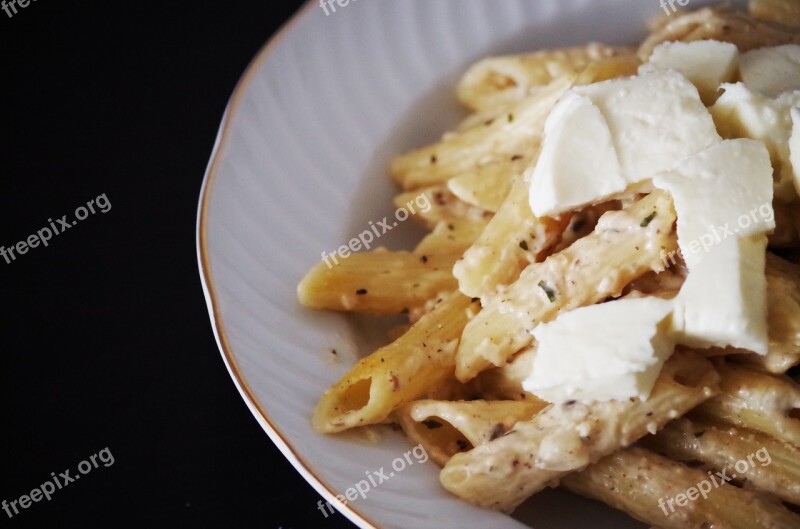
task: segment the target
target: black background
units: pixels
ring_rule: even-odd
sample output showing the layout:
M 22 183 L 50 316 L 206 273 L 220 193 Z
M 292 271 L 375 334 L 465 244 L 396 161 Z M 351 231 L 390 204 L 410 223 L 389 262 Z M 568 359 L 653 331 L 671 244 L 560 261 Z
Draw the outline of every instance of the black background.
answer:
M 0 380 L 3 449 L 0 467 L 0 500 L 13 501 L 65 469 L 75 470 L 79 462 L 107 446 L 116 461 L 109 467 L 101 467 L 10 519 L 0 510 L 1 527 L 257 527 L 289 529 L 354 527 L 340 515 L 324 518 L 317 508 L 318 496 L 276 449 L 249 412 L 230 379 L 215 344 L 199 280 L 195 246 L 195 224 L 200 185 L 224 109 L 235 84 L 257 51 L 300 6 L 301 1 L 191 1 L 161 2 L 37 0 L 11 18 L 0 10 L 0 121 L 3 133 L 0 150 L 0 245 L 10 246 L 105 192 L 113 208 L 94 215 L 9 264 L 0 259 L 3 353 Z

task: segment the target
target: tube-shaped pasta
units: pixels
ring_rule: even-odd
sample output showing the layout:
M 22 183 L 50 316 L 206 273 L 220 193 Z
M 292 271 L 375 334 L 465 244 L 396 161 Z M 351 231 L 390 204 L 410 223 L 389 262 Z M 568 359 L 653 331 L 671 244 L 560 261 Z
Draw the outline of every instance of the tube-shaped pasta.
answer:
M 522 273 L 517 281 L 487 300 L 482 300 L 483 311 L 466 326 L 457 356 L 456 377 L 463 382 L 470 379 L 490 366 L 502 366 L 513 354 L 533 343 L 529 331 L 537 325 L 552 319 L 561 311 L 592 304 L 609 297 L 619 296 L 625 286 L 633 280 L 651 271 L 662 271 L 665 267 L 665 256 L 678 247 L 673 231 L 675 214 L 670 196 L 662 191 L 656 191 L 620 211 L 609 212 L 601 217 L 594 232 L 560 252 L 550 256 L 543 262 L 529 265 Z
M 715 470 L 727 469 L 725 474 L 738 483 L 745 482 L 761 491 L 769 493 L 785 501 L 800 505 L 800 449 L 770 436 L 747 429 L 722 427 L 685 418 L 681 418 L 669 424 L 655 436 L 643 441 L 644 446 L 680 461 L 700 461 Z
M 800 407 L 800 386 L 788 377 L 770 375 L 743 368 L 721 363 L 718 367 L 721 377 L 721 391 L 718 396 L 702 404 L 695 412 L 699 417 L 760 431 L 800 447 L 800 419 L 793 418 L 790 414 Z
M 457 88 L 457 95 L 462 104 L 473 110 L 482 111 L 495 108 L 521 99 L 533 93 L 560 76 L 579 73 L 594 61 L 619 55 L 632 54 L 633 50 L 629 48 L 617 48 L 594 43 L 585 46 L 553 50 L 545 50 L 527 54 L 492 57 L 480 61 L 471 66 L 462 77 Z
M 766 263 L 769 341 L 767 355 L 748 354 L 740 358 L 746 363 L 757 366 L 765 371 L 781 375 L 800 362 L 800 267 L 768 252 Z
M 407 190 L 444 183 L 449 179 L 491 162 L 513 164 L 515 156 L 524 152 L 541 139 L 545 120 L 552 107 L 572 83 L 570 79 L 560 79 L 545 89 L 510 106 L 505 116 L 494 120 L 489 124 L 446 135 L 443 140 L 435 144 L 415 150 L 394 159 L 391 164 L 390 171 L 395 180 Z
M 521 272 L 532 262 L 536 262 L 543 253 L 556 244 L 569 221 L 568 214 L 559 219 L 537 218 L 531 211 L 528 199 L 528 184 L 520 177 L 513 185 L 511 190 L 498 211 L 490 221 L 485 230 L 454 267 L 453 272 L 459 283 L 459 288 L 466 296 L 479 297 L 495 292 L 499 287 L 512 283 L 517 280 Z
M 426 210 L 417 210 L 411 214 L 411 219 L 430 229 L 434 229 L 438 223 L 461 219 L 477 221 L 483 221 L 492 216 L 490 212 L 484 211 L 461 200 L 450 191 L 446 184 L 440 184 L 419 190 L 411 191 L 397 195 L 394 199 L 394 204 L 398 209 L 423 194 L 432 206 Z
M 458 401 L 421 400 L 410 403 L 398 412 L 398 422 L 412 442 L 422 444 L 433 460 L 442 467 L 455 453 L 463 452 L 490 441 L 502 435 L 513 427 L 518 421 L 531 419 L 534 415 L 546 407 L 547 403 L 541 400 L 521 401 L 488 401 L 484 400 Z
M 742 53 L 754 49 L 785 44 L 800 44 L 800 35 L 792 28 L 778 26 L 723 8 L 704 8 L 689 13 L 673 15 L 658 31 L 651 34 L 639 48 L 639 56 L 643 61 L 647 60 L 656 46 L 664 41 L 681 41 L 688 42 L 708 39 L 734 43 Z
M 298 297 L 301 304 L 310 308 L 380 314 L 399 314 L 420 306 L 441 293 L 455 290 L 457 285 L 451 271 L 458 254 L 443 254 L 419 255 L 407 252 L 374 251 L 367 253 L 356 253 L 345 258 L 337 257 L 338 263 L 328 267 L 323 261 L 310 270 L 298 286 Z
M 521 177 L 528 166 L 533 154 L 538 155 L 538 146 L 533 146 L 526 150 L 526 154 L 514 155 L 509 163 L 493 163 L 480 166 L 476 169 L 462 174 L 448 180 L 447 184 L 450 191 L 462 201 L 486 211 L 497 212 L 510 192 L 514 180 Z
M 520 421 L 502 437 L 467 452 L 454 455 L 440 473 L 440 480 L 445 488 L 463 499 L 481 506 L 510 512 L 527 498 L 570 472 L 577 471 L 619 449 L 629 445 L 649 432 L 654 433 L 670 420 L 681 415 L 716 393 L 718 376 L 709 362 L 698 355 L 676 352 L 665 365 L 649 398 L 645 402 L 638 398 L 623 401 L 553 404 L 528 421 Z
M 458 293 L 452 293 L 394 342 L 380 349 L 357 363 L 346 375 L 323 394 L 314 412 L 312 423 L 319 432 L 326 433 L 340 432 L 350 428 L 383 422 L 396 409 L 406 403 L 419 398 L 453 375 L 455 351 L 458 339 L 471 313 L 477 309 L 477 303 Z
M 418 255 L 433 255 L 456 254 L 461 255 L 471 246 L 484 230 L 487 224 L 485 220 L 459 219 L 439 222 L 431 233 L 426 236 L 415 248 L 414 253 Z
M 712 478 L 701 470 L 691 468 L 643 449 L 634 447 L 614 453 L 582 471 L 565 477 L 561 483 L 569 490 L 587 497 L 599 500 L 614 508 L 625 511 L 635 518 L 653 526 L 666 529 L 707 528 L 743 529 L 765 528 L 778 529 L 791 529 L 800 527 L 800 517 L 779 504 L 768 501 L 755 492 L 728 485 L 714 486 L 720 478 Z
M 785 25 L 796 26 L 800 26 L 800 3 L 796 0 L 750 0 L 749 5 L 749 10 L 752 15 L 757 18 Z

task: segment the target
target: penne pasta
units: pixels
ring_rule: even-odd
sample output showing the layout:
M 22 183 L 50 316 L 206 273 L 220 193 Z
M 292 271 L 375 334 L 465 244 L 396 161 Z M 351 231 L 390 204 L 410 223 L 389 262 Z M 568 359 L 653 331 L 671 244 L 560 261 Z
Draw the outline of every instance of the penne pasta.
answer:
M 469 382 L 474 383 L 480 395 L 492 400 L 540 400 L 523 389 L 522 383 L 532 370 L 533 360 L 536 353 L 535 347 L 531 347 L 520 352 L 504 366 L 488 369 L 479 373 L 477 377 Z
M 738 358 L 744 362 L 774 374 L 782 374 L 800 363 L 800 267 L 769 252 L 767 253 L 766 268 L 768 307 L 769 342 L 767 355 L 763 356 L 750 353 Z
M 357 363 L 346 375 L 323 394 L 313 414 L 312 422 L 316 430 L 322 433 L 340 432 L 350 428 L 384 422 L 393 411 L 406 403 L 418 399 L 452 376 L 455 351 L 461 332 L 472 312 L 477 309 L 477 303 L 458 293 L 452 293 L 444 298 L 432 311 L 424 316 L 396 341 L 380 349 Z
M 709 362 L 698 355 L 677 352 L 666 363 L 649 398 L 645 401 L 635 398 L 623 401 L 596 402 L 590 405 L 578 403 L 553 404 L 528 421 L 520 421 L 505 435 L 466 453 L 455 454 L 440 472 L 440 480 L 446 489 L 469 502 L 481 506 L 510 512 L 529 496 L 571 472 L 577 471 L 619 449 L 627 446 L 648 433 L 654 433 L 667 422 L 685 413 L 717 392 L 718 375 Z
M 800 26 L 800 3 L 796 0 L 750 0 L 749 5 L 749 12 L 756 18 L 784 25 L 795 26 Z
M 442 467 L 455 453 L 463 452 L 490 441 L 502 435 L 521 420 L 527 420 L 546 407 L 547 403 L 541 400 L 531 401 L 495 401 L 477 400 L 456 402 L 450 401 L 422 400 L 411 403 L 400 410 L 398 422 L 412 442 L 422 444 L 433 460 Z
M 325 263 L 319 263 L 305 276 L 298 286 L 298 297 L 301 304 L 310 308 L 379 314 L 400 314 L 423 305 L 438 294 L 455 290 L 457 285 L 451 273 L 451 269 L 458 256 L 454 254 L 443 254 L 419 255 L 407 252 L 374 251 L 367 253 L 355 253 L 346 258 L 338 258 L 339 263 L 330 267 Z
M 639 58 L 644 61 L 650 56 L 653 50 L 659 43 L 667 41 L 682 41 L 687 42 L 710 39 L 733 43 L 743 52 L 764 47 L 800 43 L 800 34 L 792 28 L 776 26 L 741 13 L 734 12 L 724 8 L 705 8 L 692 12 L 675 15 L 656 32 L 650 35 L 639 48 Z
M 723 423 L 759 431 L 800 447 L 800 421 L 791 415 L 800 405 L 800 386 L 789 378 L 770 375 L 731 365 L 720 364 L 718 368 L 721 376 L 721 391 L 719 395 L 698 407 L 695 412 L 699 418 Z
M 497 294 L 483 301 L 483 310 L 466 326 L 457 355 L 456 377 L 463 381 L 473 378 L 481 371 L 492 366 L 502 366 L 515 353 L 533 343 L 529 331 L 538 324 L 553 319 L 559 312 L 595 303 L 609 297 L 618 297 L 628 283 L 650 271 L 661 271 L 665 267 L 663 256 L 673 252 L 677 245 L 673 229 L 675 214 L 671 200 L 665 192 L 657 191 L 622 210 L 606 213 L 599 221 L 595 231 L 564 250 L 526 268 L 517 281 Z M 644 226 L 643 221 L 646 217 L 652 219 Z M 454 269 L 456 276 L 461 260 Z M 459 277 L 459 287 L 463 288 Z
M 473 171 L 466 172 L 449 180 L 447 184 L 451 192 L 462 201 L 486 211 L 497 212 L 510 192 L 514 180 L 522 177 L 523 173 L 530 163 L 532 154 L 538 155 L 538 145 L 527 149 L 526 154 L 515 155 L 509 163 L 492 163 L 480 166 Z
M 483 220 L 461 219 L 450 219 L 452 220 L 439 222 L 431 233 L 426 236 L 415 248 L 414 253 L 420 255 L 462 254 L 475 242 L 487 225 L 487 221 Z
M 394 200 L 395 207 L 400 208 L 412 201 L 423 193 L 431 205 L 426 211 L 418 210 L 411 214 L 411 218 L 429 229 L 433 229 L 440 223 L 463 219 L 479 222 L 488 220 L 491 214 L 462 201 L 451 192 L 446 185 L 442 184 L 397 195 Z
M 625 51 L 613 56 L 597 59 L 589 63 L 578 75 L 575 81 L 576 84 L 589 84 L 621 77 L 628 77 L 636 74 L 641 63 L 636 53 L 636 50 L 630 49 L 625 49 Z
M 458 98 L 472 113 L 434 143 L 394 157 L 388 169 L 402 190 L 393 200 L 398 209 L 427 199 L 428 208 L 408 208 L 415 221 L 430 231 L 412 251 L 376 251 L 327 258 L 308 273 L 298 287 L 299 301 L 307 307 L 405 317 L 389 333 L 394 341 L 362 359 L 322 395 L 311 417 L 314 429 L 329 434 L 369 425 L 395 423 L 441 467 L 440 482 L 449 492 L 474 505 L 509 512 L 543 488 L 559 486 L 618 508 L 656 528 L 800 528 L 800 517 L 780 503 L 800 503 L 800 382 L 800 289 L 800 220 L 796 204 L 769 204 L 773 193 L 768 154 L 751 140 L 721 140 L 720 125 L 703 104 L 722 82 L 739 79 L 741 53 L 766 46 L 800 43 L 800 0 L 750 0 L 750 15 L 723 6 L 683 13 L 665 4 L 666 15 L 650 22 L 650 36 L 638 48 L 592 45 L 488 58 L 474 64 L 458 82 Z M 774 83 L 765 78 L 763 91 L 781 92 L 794 78 L 786 72 L 796 53 L 789 48 L 750 56 L 752 71 L 775 72 Z M 751 306 L 765 300 L 742 292 L 741 285 L 764 285 L 763 260 L 767 238 L 766 267 L 769 344 L 765 356 L 730 344 L 763 349 L 764 312 Z M 784 137 L 796 115 L 751 117 L 745 100 L 741 119 L 778 123 Z M 637 74 L 658 43 L 709 39 L 733 43 L 667 46 Z M 687 231 L 681 249 L 701 248 L 709 257 L 685 261 L 678 249 L 676 223 Z M 700 301 L 720 295 L 736 325 Z M 685 174 L 701 175 L 693 183 L 664 189 L 665 181 Z M 683 334 L 716 346 L 701 350 L 689 348 Z M 710 478 L 728 475 L 732 484 L 711 489 Z M 717 200 L 689 200 L 696 184 L 698 193 Z M 552 217 L 538 217 L 531 211 L 554 212 Z M 594 83 L 631 76 L 620 83 Z
M 698 461 L 715 470 L 726 469 L 724 473 L 738 483 L 746 482 L 750 486 L 791 503 L 800 504 L 800 449 L 764 434 L 750 430 L 715 426 L 710 424 L 682 418 L 670 423 L 654 437 L 644 440 L 642 444 L 646 447 L 676 460 L 688 462 Z M 746 473 L 738 472 L 735 467 L 739 461 L 747 461 Z
M 466 296 L 479 297 L 492 293 L 500 286 L 512 283 L 529 264 L 536 261 L 551 247 L 557 242 L 569 220 L 568 215 L 561 219 L 538 218 L 531 212 L 528 200 L 528 184 L 522 179 L 518 179 L 496 214 L 489 222 L 486 229 L 477 240 L 454 266 L 453 273 L 458 280 L 460 289 Z
M 728 485 L 711 488 L 713 482 L 705 472 L 680 464 L 641 448 L 633 447 L 613 454 L 581 472 L 569 475 L 561 481 L 567 489 L 578 494 L 601 501 L 614 508 L 625 511 L 638 520 L 663 529 L 705 528 L 750 529 L 761 527 L 775 529 L 788 529 L 800 527 L 800 517 L 779 504 L 763 498 L 755 492 Z M 702 495 L 698 489 L 705 482 L 710 491 Z
M 593 43 L 586 46 L 536 52 L 528 54 L 493 57 L 481 60 L 468 69 L 458 84 L 457 95 L 462 104 L 476 112 L 494 108 L 523 99 L 560 77 L 578 74 L 595 61 L 633 52 L 630 48 L 619 48 Z
M 446 183 L 449 179 L 490 163 L 512 164 L 512 158 L 523 154 L 541 138 L 545 119 L 553 105 L 571 85 L 571 80 L 563 79 L 544 90 L 511 106 L 505 115 L 485 125 L 450 134 L 438 143 L 409 152 L 394 159 L 391 164 L 390 173 L 406 191 Z

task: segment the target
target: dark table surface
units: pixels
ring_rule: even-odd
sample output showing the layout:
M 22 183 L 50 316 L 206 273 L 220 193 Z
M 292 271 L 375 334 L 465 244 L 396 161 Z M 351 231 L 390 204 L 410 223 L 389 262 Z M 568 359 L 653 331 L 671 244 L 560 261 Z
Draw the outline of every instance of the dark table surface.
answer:
M 0 12 L 0 118 L 4 138 L 0 143 L 0 246 L 0 282 L 3 317 L 2 407 L 3 456 L 0 465 L 0 527 L 190 527 L 331 528 L 354 527 L 340 515 L 324 518 L 317 509 L 318 496 L 282 456 L 251 415 L 231 381 L 214 342 L 198 274 L 195 249 L 195 221 L 200 186 L 223 111 L 237 80 L 257 51 L 300 6 L 301 1 L 185 1 L 148 3 L 119 0 L 72 2 L 7 0 Z M 43 245 L 37 237 L 28 248 L 27 239 L 44 228 L 61 230 L 59 219 L 92 201 L 95 212 Z M 50 497 L 24 498 L 41 485 Z

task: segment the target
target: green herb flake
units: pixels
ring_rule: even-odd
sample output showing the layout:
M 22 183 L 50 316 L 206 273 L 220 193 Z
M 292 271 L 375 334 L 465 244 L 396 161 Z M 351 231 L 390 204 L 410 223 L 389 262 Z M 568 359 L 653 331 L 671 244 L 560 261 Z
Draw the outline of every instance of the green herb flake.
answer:
M 544 281 L 539 281 L 538 285 L 544 292 L 547 296 L 550 302 L 554 302 L 556 299 L 556 294 L 554 290 Z
M 509 123 L 513 122 L 515 118 L 513 113 L 509 113 L 508 116 L 508 121 Z
M 642 227 L 647 227 L 657 215 L 657 214 L 654 210 L 651 214 L 644 218 L 640 225 Z
M 529 249 L 527 242 L 523 240 L 519 243 L 519 247 L 523 250 L 526 251 L 530 250 Z

